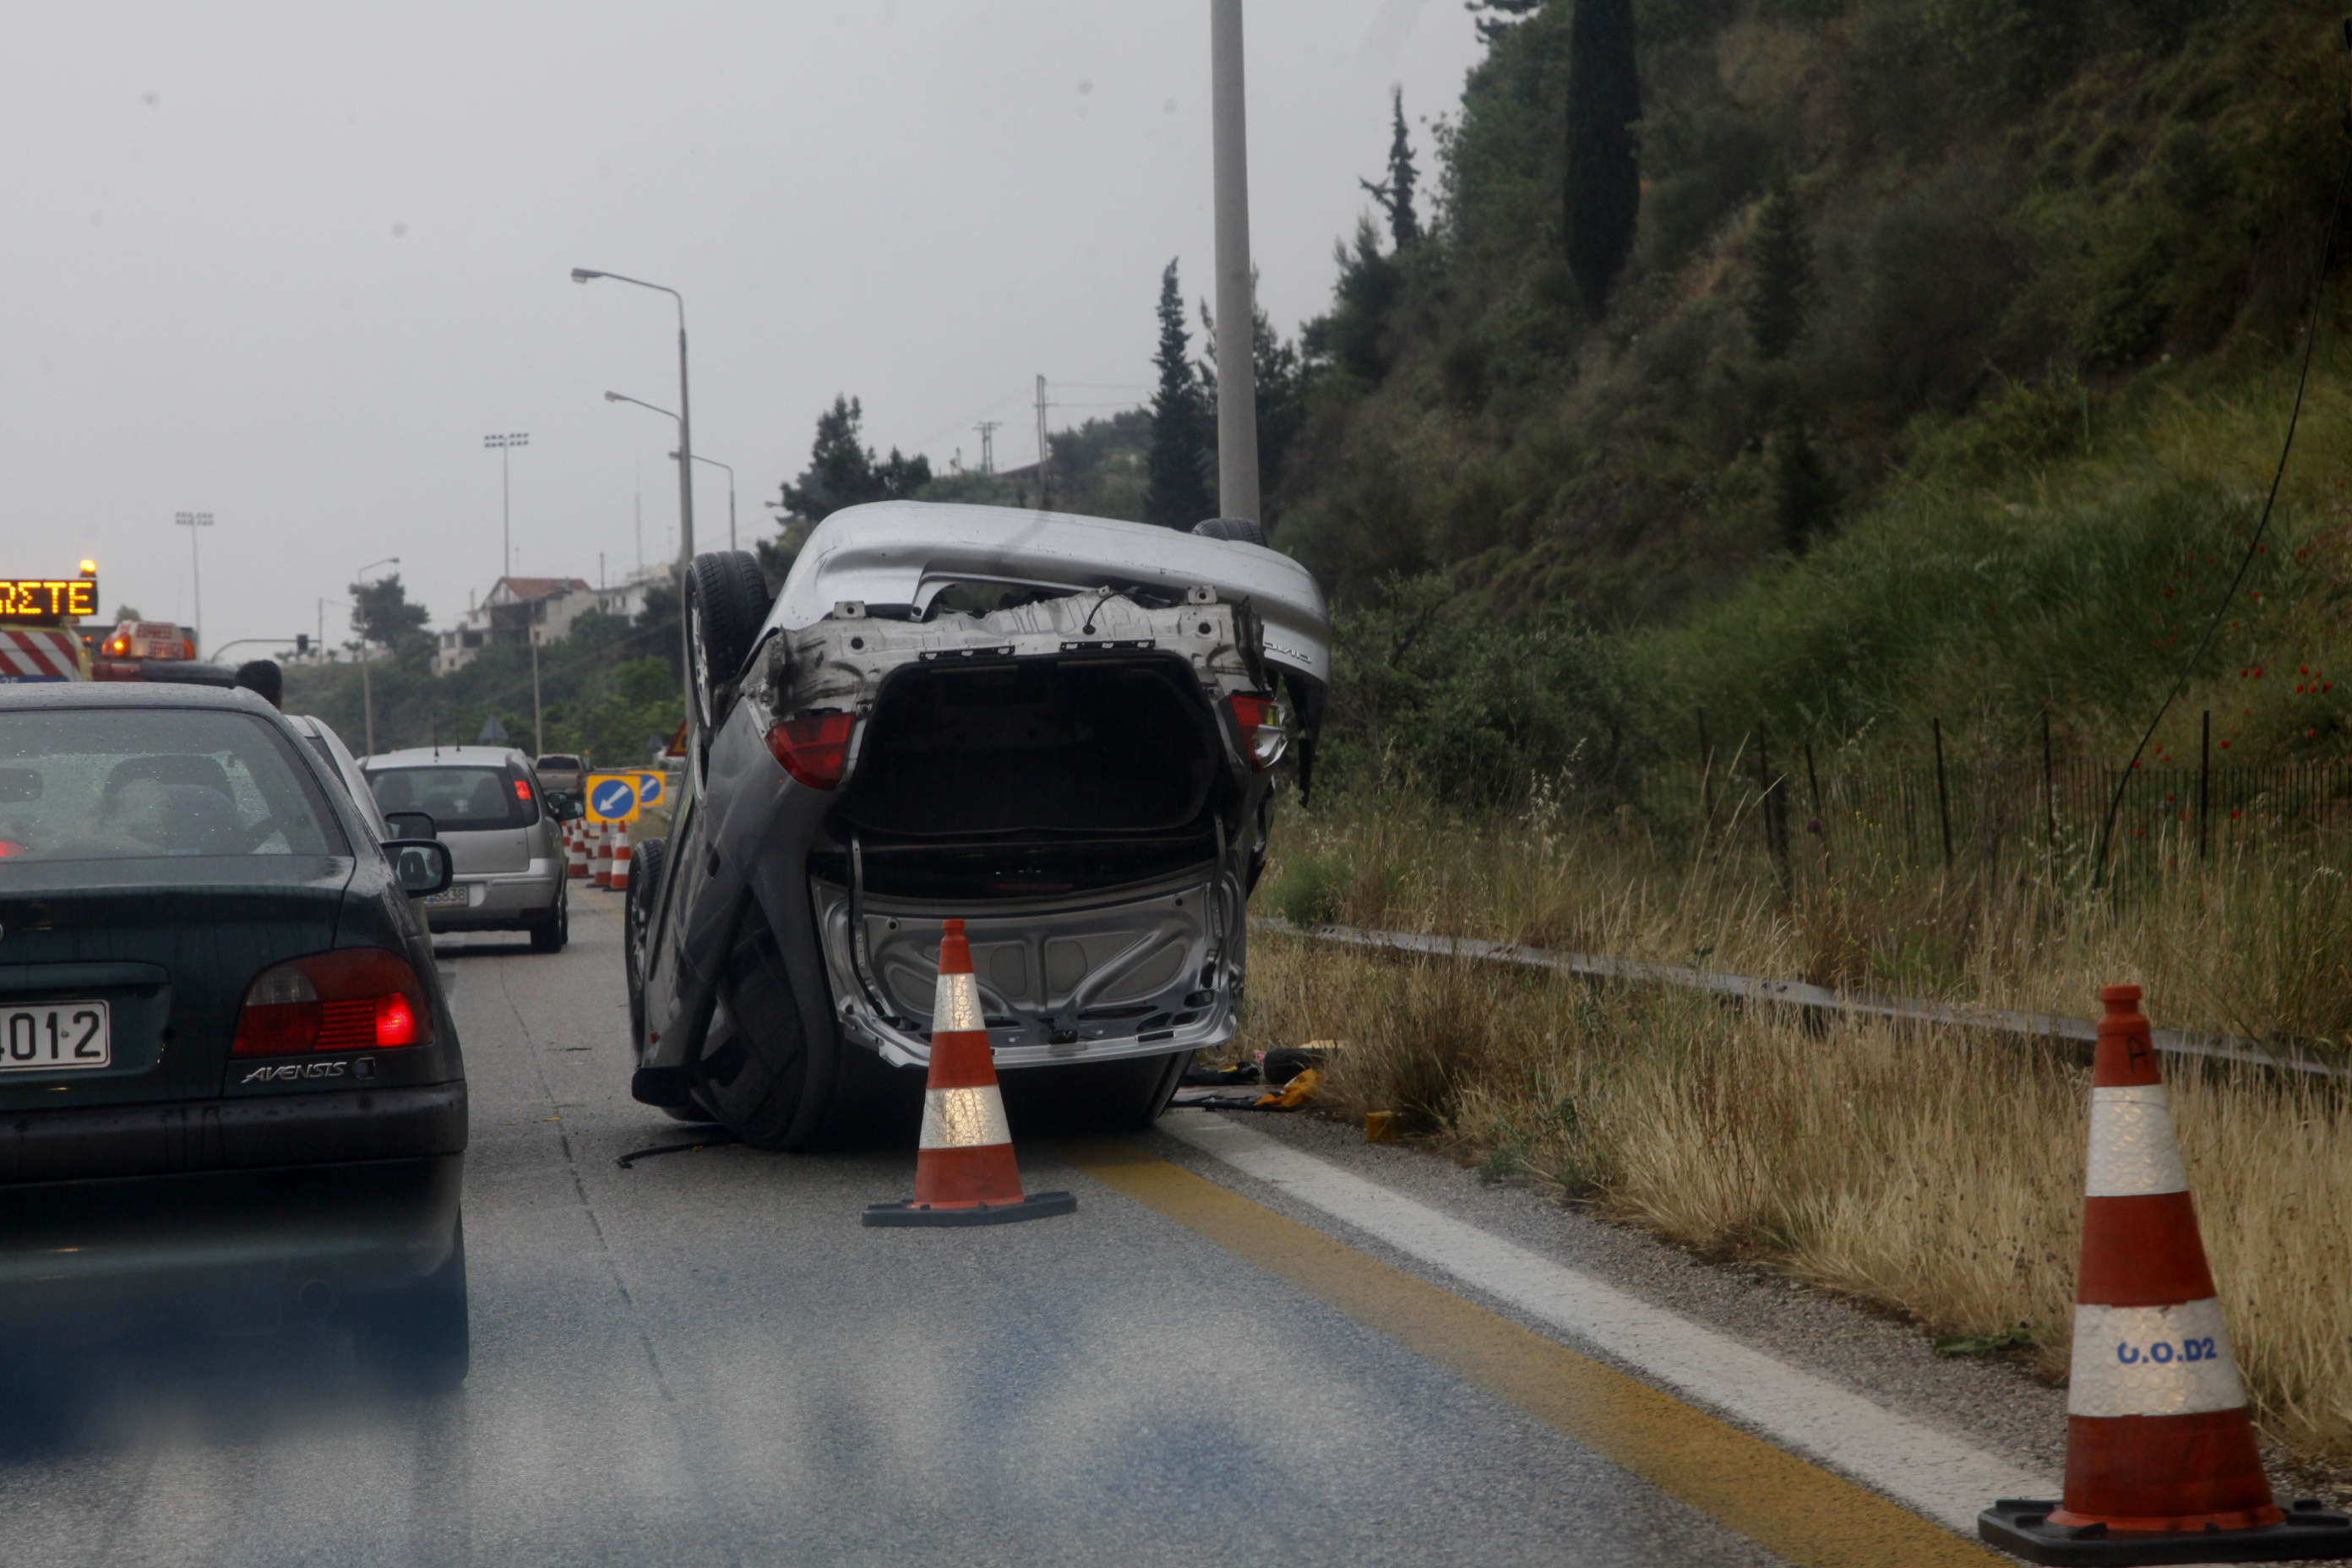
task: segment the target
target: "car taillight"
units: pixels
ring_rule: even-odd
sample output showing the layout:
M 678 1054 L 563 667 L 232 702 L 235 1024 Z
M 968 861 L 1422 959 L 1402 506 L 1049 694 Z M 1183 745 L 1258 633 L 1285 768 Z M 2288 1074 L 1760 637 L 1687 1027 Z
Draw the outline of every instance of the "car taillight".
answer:
M 531 798 L 530 786 L 526 780 L 516 779 L 512 781 L 515 795 L 519 802 L 529 803 Z
M 1286 750 L 1288 737 L 1278 705 L 1271 696 L 1234 692 L 1226 699 L 1235 720 L 1251 768 L 1256 772 L 1265 772 L 1279 762 Z
M 415 972 L 400 955 L 381 948 L 337 950 L 284 963 L 265 971 L 250 984 L 238 1019 L 232 1054 L 239 1057 L 408 1047 L 432 1043 L 431 1012 Z
M 812 713 L 780 721 L 768 731 L 766 744 L 791 777 L 814 789 L 831 790 L 838 784 L 845 764 L 846 753 L 856 719 L 851 712 Z

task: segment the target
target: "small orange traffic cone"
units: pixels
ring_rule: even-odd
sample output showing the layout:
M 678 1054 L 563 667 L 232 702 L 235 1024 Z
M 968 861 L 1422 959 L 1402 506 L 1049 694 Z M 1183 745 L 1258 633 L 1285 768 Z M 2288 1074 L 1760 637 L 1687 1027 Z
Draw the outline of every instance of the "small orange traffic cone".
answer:
M 583 823 L 575 821 L 567 826 L 565 843 L 568 879 L 583 879 L 589 876 L 589 867 L 586 850 L 586 828 Z
M 963 921 L 950 918 L 944 922 L 932 1021 L 931 1048 L 918 1158 L 915 1197 L 903 1203 L 869 1205 L 863 1215 L 864 1225 L 889 1226 L 989 1225 L 1072 1213 L 1076 1195 L 1066 1191 L 1024 1195 L 996 1075 Z
M 625 891 L 628 886 L 632 851 L 627 836 L 626 824 L 619 826 L 614 848 L 608 885 L 614 890 Z
M 2036 1563 L 2059 1564 L 2202 1563 L 2333 1558 L 2352 1555 L 2352 1519 L 2307 1501 L 2279 1509 L 2263 1471 L 2242 1390 L 2200 1234 L 2138 986 L 2103 987 L 2105 1015 L 2098 1024 L 2086 1189 L 2068 1405 L 2068 1455 L 2063 1502 L 2002 1500 L 1979 1517 L 1982 1539 Z
M 612 835 L 614 830 L 611 825 L 604 825 L 597 832 L 591 851 L 592 884 L 600 889 L 610 889 L 613 850 Z

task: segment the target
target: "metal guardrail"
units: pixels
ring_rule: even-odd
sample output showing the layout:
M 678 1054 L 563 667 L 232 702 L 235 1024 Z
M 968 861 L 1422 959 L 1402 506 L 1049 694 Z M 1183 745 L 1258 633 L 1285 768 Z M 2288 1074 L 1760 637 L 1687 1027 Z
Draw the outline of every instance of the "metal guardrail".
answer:
M 1648 982 L 1854 1016 L 1979 1029 L 2029 1037 L 2095 1044 L 2095 1021 L 2058 1016 L 1845 994 L 1803 982 L 1750 977 L 1717 972 L 1536 948 L 1523 944 L 1334 925 L 1298 926 L 1273 917 L 1251 917 L 1253 927 L 1346 945 L 1505 963 L 1592 977 Z M 2352 1071 L 2298 1052 L 2281 1052 L 2242 1037 L 2198 1035 L 2161 1028 L 2151 1031 L 2157 1050 L 2167 1054 L 2242 1062 L 2332 1079 L 2352 1077 Z

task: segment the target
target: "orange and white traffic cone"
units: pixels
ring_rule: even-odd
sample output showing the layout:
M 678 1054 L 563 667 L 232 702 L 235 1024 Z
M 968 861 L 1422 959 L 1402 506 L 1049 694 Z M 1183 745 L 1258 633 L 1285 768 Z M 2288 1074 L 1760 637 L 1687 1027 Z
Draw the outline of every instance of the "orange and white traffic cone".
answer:
M 583 823 L 576 820 L 567 826 L 566 840 L 566 877 L 572 879 L 585 879 L 590 873 L 586 847 L 586 828 Z
M 601 825 L 596 834 L 591 852 L 592 875 L 591 879 L 593 887 L 610 889 L 613 847 L 611 824 Z
M 2002 1500 L 1979 1517 L 1982 1538 L 2038 1563 L 2201 1563 L 2332 1558 L 2352 1555 L 2352 1519 L 2307 1501 L 2279 1509 L 2263 1471 L 2238 1371 L 2207 1262 L 2138 986 L 2103 987 L 2105 1015 L 2098 1024 L 2084 1225 L 2069 1395 L 2068 1457 L 2063 1502 Z
M 1072 1213 L 1076 1195 L 1067 1192 L 1024 1194 L 993 1063 L 980 995 L 962 920 L 944 921 L 933 1014 L 929 1076 L 918 1155 L 915 1197 L 903 1203 L 869 1205 L 863 1215 L 864 1225 L 889 1226 L 989 1225 Z
M 632 851 L 628 841 L 627 824 L 616 824 L 616 834 L 610 873 L 609 886 L 614 890 L 625 891 L 628 886 Z

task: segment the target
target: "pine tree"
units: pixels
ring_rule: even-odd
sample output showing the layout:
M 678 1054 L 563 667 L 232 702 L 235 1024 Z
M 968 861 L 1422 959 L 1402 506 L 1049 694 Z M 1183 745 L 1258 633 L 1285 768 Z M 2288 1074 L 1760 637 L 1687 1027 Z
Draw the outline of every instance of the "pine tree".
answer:
M 846 507 L 911 495 L 929 483 L 932 477 L 928 458 L 919 455 L 908 459 L 894 447 L 886 461 L 862 442 L 862 402 L 856 398 L 838 394 L 833 405 L 819 415 L 809 467 L 795 482 L 783 485 L 781 498 L 786 511 L 813 524 Z
M 1507 32 L 1527 16 L 1539 8 L 1544 0 L 1465 0 L 1465 9 L 1475 17 L 1475 24 L 1482 41 L 1491 46 L 1500 36 Z
M 1420 230 L 1412 198 L 1418 179 L 1405 120 L 1402 108 L 1402 88 L 1392 88 L 1392 139 L 1387 164 L 1387 180 L 1378 184 L 1360 179 L 1360 184 L 1380 203 L 1389 218 L 1393 248 L 1400 252 L 1420 238 Z
M 1570 26 L 1564 208 L 1567 259 L 1590 316 L 1598 321 L 1633 242 L 1639 206 L 1638 136 L 1633 127 L 1641 116 L 1632 0 L 1575 0 Z
M 1774 361 L 1786 355 L 1802 335 L 1813 288 L 1811 243 L 1804 226 L 1804 215 L 1784 172 L 1775 176 L 1759 210 L 1750 253 L 1750 280 L 1744 309 L 1750 334 L 1759 358 Z
M 1150 407 L 1151 435 L 1147 470 L 1146 521 L 1183 531 L 1214 513 L 1209 478 L 1211 456 L 1205 400 L 1190 354 L 1189 336 L 1178 279 L 1178 262 L 1172 258 L 1163 272 L 1158 310 L 1160 330 L 1155 359 L 1159 381 Z
M 1808 434 L 1801 413 L 1791 405 L 1784 405 L 1769 442 L 1771 499 L 1774 521 L 1782 545 L 1793 553 L 1803 554 L 1814 535 L 1822 531 L 1832 519 L 1837 501 L 1835 487 Z

